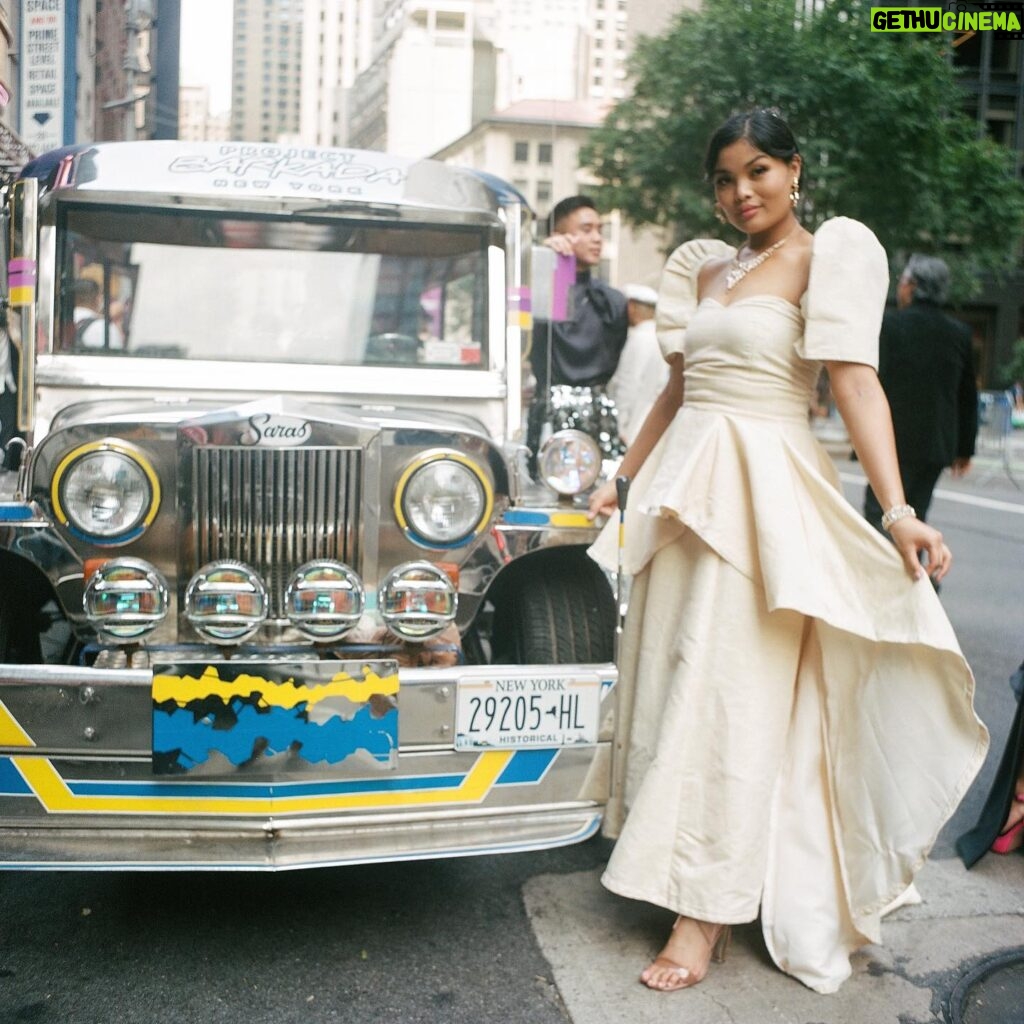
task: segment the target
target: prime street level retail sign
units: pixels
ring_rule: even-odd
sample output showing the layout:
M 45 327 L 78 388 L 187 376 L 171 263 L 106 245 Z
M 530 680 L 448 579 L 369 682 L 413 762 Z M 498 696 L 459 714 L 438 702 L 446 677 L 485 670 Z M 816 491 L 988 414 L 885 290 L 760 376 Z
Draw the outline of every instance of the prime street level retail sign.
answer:
M 27 146 L 37 154 L 63 145 L 64 108 L 65 36 L 66 0 L 24 0 L 22 32 L 21 134 Z

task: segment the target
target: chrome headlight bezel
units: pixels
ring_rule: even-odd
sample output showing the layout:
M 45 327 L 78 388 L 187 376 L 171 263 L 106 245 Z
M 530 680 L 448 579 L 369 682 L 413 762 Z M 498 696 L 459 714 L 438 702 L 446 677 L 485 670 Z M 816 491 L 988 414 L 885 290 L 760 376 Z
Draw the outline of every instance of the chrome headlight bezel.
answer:
M 57 520 L 77 537 L 97 545 L 118 545 L 134 540 L 152 523 L 159 509 L 161 497 L 159 478 L 148 458 L 135 446 L 116 440 L 106 439 L 78 446 L 64 456 L 55 469 L 50 486 L 51 503 Z M 89 497 L 103 487 L 108 506 L 97 516 L 98 499 L 90 508 L 87 504 Z
M 136 641 L 156 629 L 165 619 L 169 610 L 169 589 L 166 579 L 156 567 L 141 559 L 122 557 L 103 562 L 90 575 L 83 592 L 83 609 L 89 622 L 101 636 L 117 642 L 128 643 Z M 110 610 L 102 608 L 109 599 L 114 599 L 117 606 Z M 134 600 L 134 607 L 119 607 L 126 598 L 130 601 Z
M 309 638 L 320 642 L 340 639 L 358 624 L 365 607 L 365 591 L 362 581 L 354 571 L 343 563 L 328 559 L 317 559 L 300 566 L 292 575 L 287 585 L 285 595 L 285 613 L 292 625 Z M 336 599 L 340 596 L 348 598 L 347 607 L 339 608 Z M 324 607 L 325 601 L 330 603 L 330 607 Z M 312 605 L 304 607 L 311 599 Z
M 540 478 L 559 495 L 574 496 L 592 488 L 599 478 L 602 468 L 602 455 L 599 445 L 591 436 L 580 430 L 566 429 L 555 432 L 540 446 L 537 461 Z
M 399 637 L 418 642 L 432 638 L 447 629 L 455 620 L 458 607 L 458 590 L 451 578 L 441 567 L 425 561 L 412 561 L 398 565 L 389 571 L 378 588 L 377 603 L 378 610 L 388 629 Z
M 407 538 L 419 546 L 439 550 L 462 547 L 482 532 L 491 520 L 494 507 L 494 490 L 487 474 L 481 465 L 469 457 L 453 449 L 438 449 L 422 453 L 406 467 L 396 483 L 393 508 L 396 519 Z M 445 512 L 445 504 L 459 516 L 453 526 L 440 526 L 432 516 Z M 459 508 L 460 503 L 465 503 L 465 508 Z
M 185 617 L 200 636 L 214 643 L 228 645 L 238 643 L 253 635 L 267 619 L 269 610 L 269 598 L 267 588 L 258 573 L 244 563 L 232 560 L 218 560 L 206 564 L 193 575 L 186 588 L 184 596 Z M 215 598 L 224 600 L 224 607 L 216 607 Z M 205 607 L 208 602 L 215 602 L 212 610 Z

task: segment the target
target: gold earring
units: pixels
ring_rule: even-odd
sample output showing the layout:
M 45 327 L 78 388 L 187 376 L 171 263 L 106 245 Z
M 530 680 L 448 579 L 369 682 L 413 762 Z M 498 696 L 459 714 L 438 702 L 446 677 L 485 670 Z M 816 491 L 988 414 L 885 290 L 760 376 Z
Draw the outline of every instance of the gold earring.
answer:
M 800 199 L 799 179 L 794 178 L 791 186 L 791 190 L 789 196 L 792 206 L 796 207 Z
M 714 215 L 719 222 L 723 224 L 727 222 L 727 219 L 720 205 L 715 204 L 714 209 Z

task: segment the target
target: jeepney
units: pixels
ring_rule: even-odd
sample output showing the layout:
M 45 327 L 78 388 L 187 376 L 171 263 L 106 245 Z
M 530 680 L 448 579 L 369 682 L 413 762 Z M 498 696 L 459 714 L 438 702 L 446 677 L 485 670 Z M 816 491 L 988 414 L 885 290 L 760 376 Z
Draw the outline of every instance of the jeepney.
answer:
M 574 431 L 550 436 L 540 456 L 541 483 L 530 478 L 524 446 L 524 360 L 530 344 L 530 210 L 516 190 L 489 175 L 372 152 L 230 143 L 136 142 L 68 147 L 30 162 L 6 193 L 7 321 L 16 356 L 18 430 L 0 477 L 0 866 L 273 869 L 525 850 L 581 841 L 597 830 L 608 792 L 616 603 L 607 577 L 584 553 L 597 534 L 584 502 L 601 465 L 595 444 Z

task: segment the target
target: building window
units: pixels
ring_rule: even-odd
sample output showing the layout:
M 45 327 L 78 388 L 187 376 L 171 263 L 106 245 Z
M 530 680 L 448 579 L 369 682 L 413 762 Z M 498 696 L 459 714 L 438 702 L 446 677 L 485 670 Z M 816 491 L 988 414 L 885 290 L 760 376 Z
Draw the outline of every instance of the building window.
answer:
M 552 164 L 553 148 L 551 143 L 539 143 L 537 151 L 537 160 L 539 164 Z
M 462 32 L 465 28 L 465 16 L 464 12 L 440 11 L 435 12 L 435 26 L 437 31 L 457 31 Z
M 538 180 L 536 187 L 536 200 L 538 204 L 550 202 L 552 195 L 552 182 L 548 180 Z
M 1022 40 L 993 39 L 991 65 L 993 72 L 1012 75 L 1018 65 L 1020 57 L 1019 51 L 1022 44 Z
M 514 154 L 513 158 L 515 163 L 524 163 L 529 161 L 529 142 L 525 141 L 514 141 Z

